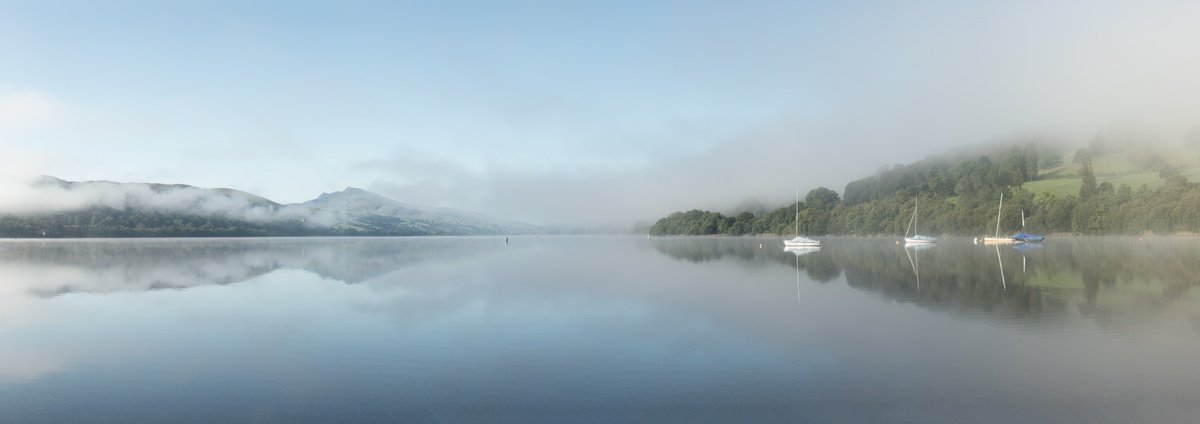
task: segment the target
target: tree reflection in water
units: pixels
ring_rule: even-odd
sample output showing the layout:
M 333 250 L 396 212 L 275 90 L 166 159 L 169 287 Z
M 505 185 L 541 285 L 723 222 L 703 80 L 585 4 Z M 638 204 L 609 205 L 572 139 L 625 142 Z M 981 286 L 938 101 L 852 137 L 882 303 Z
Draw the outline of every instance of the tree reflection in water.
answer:
M 1080 314 L 1103 320 L 1107 317 L 1157 313 L 1196 285 L 1200 272 L 1190 261 L 1200 255 L 1200 239 L 1185 237 L 1139 238 L 1133 237 L 1059 237 L 1043 244 L 994 247 L 975 246 L 967 238 L 950 238 L 919 250 L 897 244 L 892 238 L 830 238 L 820 250 L 798 257 L 781 250 L 775 238 L 672 238 L 652 240 L 656 250 L 669 257 L 692 262 L 716 261 L 728 258 L 754 264 L 781 263 L 804 270 L 811 280 L 826 284 L 841 277 L 853 288 L 932 309 L 963 313 L 979 312 L 1021 319 L 1037 320 L 1057 317 L 1073 303 Z

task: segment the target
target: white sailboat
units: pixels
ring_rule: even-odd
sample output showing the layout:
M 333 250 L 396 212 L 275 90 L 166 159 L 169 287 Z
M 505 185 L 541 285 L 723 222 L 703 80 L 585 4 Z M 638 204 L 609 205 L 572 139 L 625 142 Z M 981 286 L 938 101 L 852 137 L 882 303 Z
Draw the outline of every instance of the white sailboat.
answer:
M 991 237 L 983 237 L 983 243 L 988 244 L 1010 244 L 1015 243 L 1015 239 L 1012 237 L 1002 237 L 999 235 L 1000 229 L 1000 224 L 1003 202 L 1003 193 L 1001 193 L 996 226 L 995 236 Z
M 918 207 L 917 199 L 914 199 L 914 211 L 907 229 L 904 238 L 906 244 L 932 244 L 937 242 L 937 239 L 934 237 L 917 234 L 916 227 L 916 222 Z M 914 234 L 912 236 L 908 236 L 911 229 Z
M 821 241 L 800 236 L 799 231 L 799 207 L 798 192 L 797 190 L 795 205 L 796 209 L 795 220 L 796 236 L 789 240 L 784 240 L 785 249 L 797 247 L 818 247 L 822 245 Z

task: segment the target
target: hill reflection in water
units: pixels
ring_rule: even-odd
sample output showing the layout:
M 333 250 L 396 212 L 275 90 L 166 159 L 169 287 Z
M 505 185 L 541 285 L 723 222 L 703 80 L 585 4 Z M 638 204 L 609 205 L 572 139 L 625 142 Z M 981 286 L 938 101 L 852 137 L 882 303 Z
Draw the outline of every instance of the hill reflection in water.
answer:
M 495 238 L 291 238 L 243 239 L 140 239 L 24 240 L 0 243 L 0 275 L 6 282 L 23 284 L 31 294 L 44 297 L 76 292 L 96 293 L 187 288 L 206 285 L 239 283 L 281 269 L 301 269 L 327 279 L 350 283 L 372 280 L 407 266 L 425 261 L 453 261 L 486 254 L 502 242 Z

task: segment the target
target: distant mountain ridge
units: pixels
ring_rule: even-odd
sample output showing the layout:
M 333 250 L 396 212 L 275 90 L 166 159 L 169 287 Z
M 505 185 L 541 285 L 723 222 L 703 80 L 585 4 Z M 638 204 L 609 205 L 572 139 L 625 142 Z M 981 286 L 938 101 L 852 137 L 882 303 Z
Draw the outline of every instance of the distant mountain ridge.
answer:
M 448 208 L 436 208 L 406 204 L 364 189 L 349 187 L 341 191 L 329 193 L 323 193 L 315 199 L 298 204 L 296 206 L 325 211 L 334 211 L 346 215 L 351 218 L 359 218 L 375 216 L 451 225 L 472 229 L 479 234 L 525 233 L 536 232 L 538 227 L 531 224 L 508 220 L 481 213 Z
M 324 193 L 312 200 L 293 204 L 282 204 L 248 192 L 225 188 L 201 188 L 185 184 L 124 183 L 105 181 L 74 182 L 43 175 L 29 183 L 30 192 L 20 201 L 0 206 L 0 237 L 86 237 L 221 236 L 289 236 L 352 235 L 375 236 L 532 234 L 541 232 L 542 228 L 531 224 L 504 219 L 477 212 L 411 205 L 363 189 L 350 187 L 338 192 Z

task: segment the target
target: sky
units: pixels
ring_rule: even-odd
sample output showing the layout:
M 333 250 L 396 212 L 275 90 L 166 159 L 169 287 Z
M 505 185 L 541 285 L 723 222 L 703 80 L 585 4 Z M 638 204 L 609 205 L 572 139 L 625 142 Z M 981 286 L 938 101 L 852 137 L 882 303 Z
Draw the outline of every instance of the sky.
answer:
M 952 148 L 1028 133 L 1081 141 L 1112 127 L 1133 127 L 1159 138 L 1177 138 L 1200 123 L 1199 3 L 1078 1 L 945 2 L 463 1 L 430 2 L 0 1 L 0 174 L 9 179 L 49 174 L 63 179 L 179 183 L 244 190 L 287 204 L 351 186 L 365 188 L 407 203 L 463 208 L 534 223 L 623 227 L 689 208 L 727 209 L 751 199 L 775 206 L 820 185 L 841 192 L 846 183 L 888 165 L 909 162 Z

